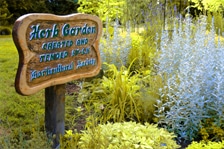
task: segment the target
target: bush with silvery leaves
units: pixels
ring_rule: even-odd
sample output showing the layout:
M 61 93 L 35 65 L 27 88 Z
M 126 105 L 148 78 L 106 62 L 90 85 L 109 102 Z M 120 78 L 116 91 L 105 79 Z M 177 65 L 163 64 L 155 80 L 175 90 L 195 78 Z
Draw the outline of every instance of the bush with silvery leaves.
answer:
M 106 24 L 106 28 L 104 34 L 101 39 L 100 46 L 100 53 L 103 64 L 105 62 L 109 64 L 113 64 L 119 69 L 122 65 L 126 66 L 127 65 L 128 55 L 130 51 L 131 47 L 131 33 L 130 24 L 128 23 L 126 24 L 125 33 L 123 37 L 121 34 L 121 28 L 119 27 L 119 23 L 117 19 L 114 23 L 113 29 L 111 26 L 110 27 L 108 21 Z M 113 30 L 113 34 L 109 31 Z
M 192 140 L 197 137 L 200 128 L 205 119 L 209 118 L 213 119 L 215 124 L 220 127 L 223 127 L 224 123 L 224 49 L 224 45 L 220 42 L 220 38 L 216 37 L 213 23 L 210 32 L 206 31 L 206 17 L 201 16 L 197 22 L 193 24 L 191 18 L 185 18 L 184 22 L 178 21 L 175 25 L 171 39 L 168 38 L 168 31 L 163 31 L 161 39 L 160 48 L 157 49 L 160 54 L 158 59 L 158 63 L 159 74 L 164 81 L 164 87 L 160 89 L 161 99 L 157 103 L 158 110 L 156 111 L 156 115 L 158 118 L 158 123 L 169 130 L 174 132 L 178 135 L 178 139 Z

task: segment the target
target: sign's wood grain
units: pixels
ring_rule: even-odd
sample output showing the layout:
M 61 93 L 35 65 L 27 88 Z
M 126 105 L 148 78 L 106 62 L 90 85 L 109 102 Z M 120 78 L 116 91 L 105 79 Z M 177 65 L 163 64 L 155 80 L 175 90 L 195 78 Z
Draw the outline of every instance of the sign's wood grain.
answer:
M 102 33 L 102 24 L 99 18 L 95 16 L 84 14 L 75 14 L 64 16 L 59 16 L 51 14 L 41 14 L 38 13 L 34 14 L 28 14 L 21 17 L 15 22 L 13 30 L 13 39 L 19 54 L 19 64 L 15 81 L 15 87 L 17 92 L 22 95 L 31 95 L 47 87 L 65 83 L 76 79 L 90 77 L 97 75 L 99 73 L 101 65 L 99 49 L 99 40 Z

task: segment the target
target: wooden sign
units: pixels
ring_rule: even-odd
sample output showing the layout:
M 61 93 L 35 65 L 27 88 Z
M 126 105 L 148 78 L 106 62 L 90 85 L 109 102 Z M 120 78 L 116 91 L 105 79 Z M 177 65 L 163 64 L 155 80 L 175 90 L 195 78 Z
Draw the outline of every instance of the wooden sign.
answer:
M 90 77 L 97 75 L 99 73 L 101 65 L 99 49 L 99 41 L 102 31 L 102 24 L 99 18 L 95 16 L 84 14 L 75 14 L 64 16 L 59 16 L 51 14 L 40 14 L 28 14 L 21 17 L 15 22 L 13 30 L 13 39 L 19 54 L 19 64 L 15 82 L 15 87 L 17 92 L 22 95 L 31 95 L 47 87 L 65 83 L 76 79 Z

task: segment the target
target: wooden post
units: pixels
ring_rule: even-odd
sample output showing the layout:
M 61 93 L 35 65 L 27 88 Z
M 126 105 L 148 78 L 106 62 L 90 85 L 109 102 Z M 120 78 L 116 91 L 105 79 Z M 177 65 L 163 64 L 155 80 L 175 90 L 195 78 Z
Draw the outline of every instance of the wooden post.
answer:
M 63 85 L 59 85 L 48 87 L 45 90 L 45 126 L 47 134 L 50 137 L 54 136 L 53 141 L 53 148 L 58 148 L 60 139 L 60 135 L 64 135 L 65 131 L 65 120 L 64 122 L 65 116 L 65 84 L 61 84 Z

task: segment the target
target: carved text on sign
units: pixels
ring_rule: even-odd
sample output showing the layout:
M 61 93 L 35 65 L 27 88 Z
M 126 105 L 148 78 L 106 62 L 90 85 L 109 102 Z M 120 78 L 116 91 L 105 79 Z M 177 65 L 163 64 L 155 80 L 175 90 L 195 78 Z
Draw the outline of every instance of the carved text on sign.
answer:
M 50 14 L 31 14 L 20 17 L 15 23 L 13 31 L 13 38 L 19 53 L 19 67 L 17 73 L 15 85 L 17 92 L 23 95 L 30 95 L 42 89 L 53 85 L 62 84 L 72 80 L 88 77 L 91 77 L 98 74 L 101 65 L 98 45 L 99 47 L 99 41 L 102 31 L 102 24 L 98 17 L 84 14 L 76 14 L 65 16 L 58 16 Z

